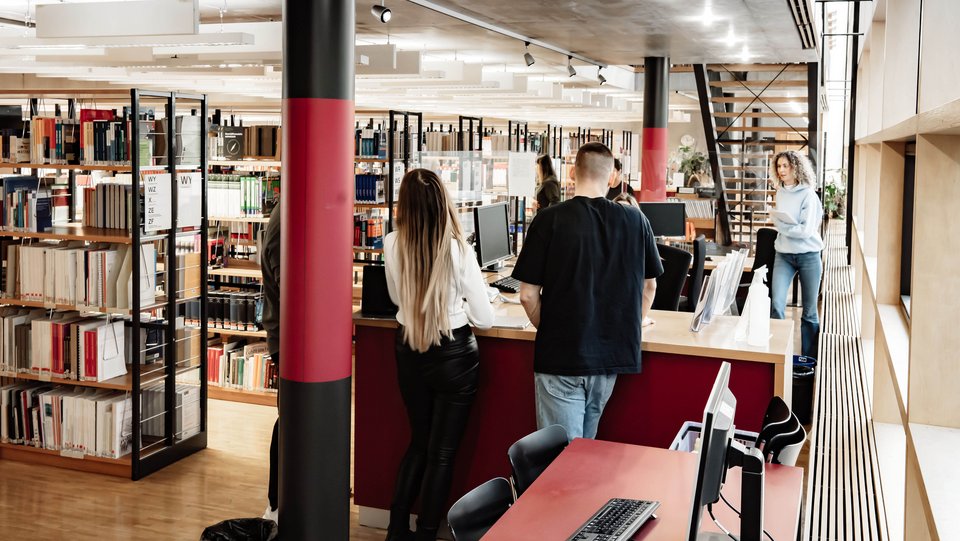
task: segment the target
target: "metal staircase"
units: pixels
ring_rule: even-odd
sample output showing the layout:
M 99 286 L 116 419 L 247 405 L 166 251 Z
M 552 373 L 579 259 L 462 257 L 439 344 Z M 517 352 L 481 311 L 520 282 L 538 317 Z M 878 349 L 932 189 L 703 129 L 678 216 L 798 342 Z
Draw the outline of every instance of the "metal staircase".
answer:
M 757 229 L 772 226 L 768 211 L 775 204 L 776 186 L 771 170 L 773 155 L 784 150 L 805 150 L 816 164 L 818 84 L 817 63 L 801 64 L 695 65 L 694 69 L 706 138 L 718 199 L 718 241 L 728 245 L 735 243 L 752 248 L 755 242 Z

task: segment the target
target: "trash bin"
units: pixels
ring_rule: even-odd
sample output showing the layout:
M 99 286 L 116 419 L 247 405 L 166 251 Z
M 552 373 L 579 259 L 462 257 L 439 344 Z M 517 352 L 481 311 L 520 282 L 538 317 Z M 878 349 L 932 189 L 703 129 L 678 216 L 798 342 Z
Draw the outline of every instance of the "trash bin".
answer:
M 202 533 L 201 541 L 279 541 L 279 536 L 277 523 L 271 520 L 259 518 L 240 518 L 227 520 L 206 528 Z
M 792 402 L 791 408 L 802 425 L 809 425 L 812 419 L 812 412 L 815 372 L 817 361 L 811 357 L 796 355 L 793 361 Z

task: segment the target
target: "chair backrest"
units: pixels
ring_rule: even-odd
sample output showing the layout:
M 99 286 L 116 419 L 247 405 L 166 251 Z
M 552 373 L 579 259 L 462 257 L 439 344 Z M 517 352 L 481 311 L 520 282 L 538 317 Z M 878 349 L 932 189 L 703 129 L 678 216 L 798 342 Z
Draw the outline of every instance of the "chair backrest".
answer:
M 772 228 L 761 228 L 757 230 L 756 243 L 754 257 L 753 270 L 761 266 L 766 265 L 767 269 L 767 280 L 769 285 L 772 275 L 776 255 L 775 246 L 775 241 L 778 235 L 777 230 Z
M 524 437 L 513 444 L 507 451 L 513 474 L 514 488 L 518 498 L 524 492 L 563 450 L 569 442 L 566 430 L 560 425 L 552 425 L 543 428 Z
M 693 255 L 689 276 L 689 284 L 686 305 L 680 308 L 688 312 L 694 312 L 698 301 L 703 282 L 705 257 L 706 257 L 706 241 L 704 235 L 699 235 L 693 242 Z
M 758 448 L 763 449 L 770 441 L 776 435 L 783 433 L 785 424 L 789 422 L 792 414 L 788 405 L 778 396 L 773 396 L 769 402 L 766 410 L 760 432 L 759 433 L 756 444 Z
M 678 248 L 657 244 L 658 251 L 662 260 L 664 272 L 657 280 L 657 288 L 652 308 L 658 310 L 677 311 L 681 294 L 690 266 L 693 255 L 688 251 Z
M 447 518 L 454 541 L 478 541 L 508 509 L 513 503 L 513 494 L 509 481 L 501 477 L 497 477 L 482 484 L 461 497 L 449 510 Z
M 784 435 L 774 440 L 771 444 L 770 459 L 772 463 L 790 466 L 795 466 L 798 457 L 806 439 L 806 431 L 797 420 L 797 430 L 788 435 Z

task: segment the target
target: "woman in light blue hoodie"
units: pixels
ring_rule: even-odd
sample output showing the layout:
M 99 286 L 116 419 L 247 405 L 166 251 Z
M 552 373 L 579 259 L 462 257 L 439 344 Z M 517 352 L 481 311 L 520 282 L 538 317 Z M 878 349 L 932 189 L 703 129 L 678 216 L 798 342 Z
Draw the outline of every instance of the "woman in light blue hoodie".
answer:
M 812 166 L 807 157 L 797 151 L 786 151 L 777 154 L 774 160 L 774 173 L 779 182 L 777 194 L 777 212 L 773 213 L 773 222 L 778 233 L 775 243 L 776 254 L 772 272 L 771 291 L 771 317 L 783 320 L 787 291 L 795 275 L 799 272 L 803 307 L 801 325 L 802 355 L 817 358 L 819 326 L 817 305 L 822 269 L 821 253 L 824 244 L 819 232 L 823 212 L 821 203 L 815 191 L 816 181 Z

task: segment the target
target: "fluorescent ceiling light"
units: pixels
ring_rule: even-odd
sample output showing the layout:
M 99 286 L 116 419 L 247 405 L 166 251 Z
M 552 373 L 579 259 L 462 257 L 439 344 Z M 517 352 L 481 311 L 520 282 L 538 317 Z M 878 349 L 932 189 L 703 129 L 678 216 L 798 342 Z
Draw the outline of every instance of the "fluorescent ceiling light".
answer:
M 253 34 L 235 32 L 233 33 L 219 33 L 188 35 L 147 36 L 120 36 L 89 38 L 83 38 L 87 43 L 82 42 L 76 38 L 0 38 L 0 48 L 9 49 L 81 49 L 91 47 L 113 48 L 120 47 L 166 47 L 189 46 L 223 46 L 252 45 L 254 41 Z

